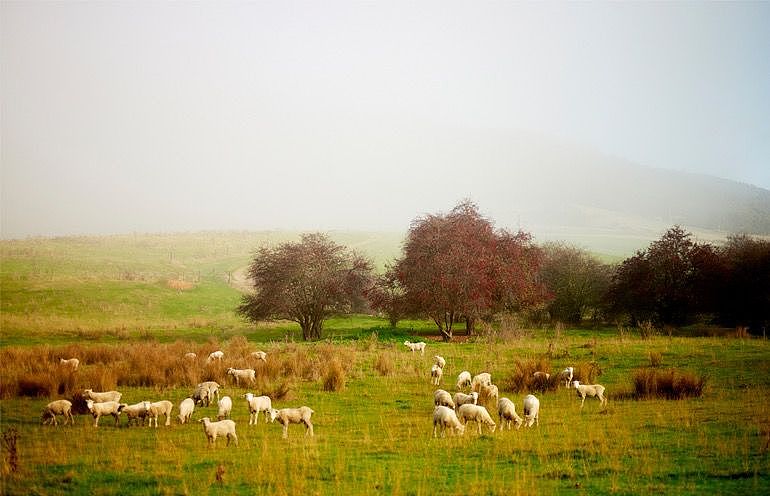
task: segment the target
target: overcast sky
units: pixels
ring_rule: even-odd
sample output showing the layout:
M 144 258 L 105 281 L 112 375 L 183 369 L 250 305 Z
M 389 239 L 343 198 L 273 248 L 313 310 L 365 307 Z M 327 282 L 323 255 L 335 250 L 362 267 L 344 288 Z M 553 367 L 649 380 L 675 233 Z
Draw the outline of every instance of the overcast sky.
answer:
M 0 41 L 2 108 L 2 237 L 212 229 L 406 229 L 410 220 L 423 212 L 446 211 L 465 196 L 484 204 L 464 182 L 464 174 L 484 163 L 451 164 L 430 150 L 449 136 L 536 136 L 580 146 L 647 166 L 708 174 L 770 188 L 770 2 L 534 3 L 508 2 L 279 2 L 1 2 Z

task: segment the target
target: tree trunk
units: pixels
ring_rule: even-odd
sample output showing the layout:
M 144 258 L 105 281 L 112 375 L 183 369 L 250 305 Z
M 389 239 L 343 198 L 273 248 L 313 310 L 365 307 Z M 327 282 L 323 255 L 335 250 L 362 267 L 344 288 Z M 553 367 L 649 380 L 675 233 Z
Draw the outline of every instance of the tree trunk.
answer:
M 475 320 L 477 320 L 473 317 L 466 317 L 466 325 L 467 335 L 470 336 L 474 334 L 475 330 Z

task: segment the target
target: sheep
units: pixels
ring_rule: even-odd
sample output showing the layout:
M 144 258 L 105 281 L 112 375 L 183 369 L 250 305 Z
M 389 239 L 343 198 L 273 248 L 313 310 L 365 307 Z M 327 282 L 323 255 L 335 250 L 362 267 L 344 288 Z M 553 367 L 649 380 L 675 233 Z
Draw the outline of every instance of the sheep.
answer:
M 85 389 L 82 396 L 86 399 L 90 399 L 97 403 L 110 402 L 114 402 L 119 403 L 123 394 L 116 391 L 100 392 L 93 392 L 92 389 Z
M 265 423 L 268 423 L 268 411 L 272 408 L 271 399 L 267 396 L 255 396 L 251 393 L 247 393 L 242 396 L 246 399 L 250 414 L 249 419 L 249 425 L 257 425 L 258 416 L 260 412 L 265 412 Z
M 442 357 L 438 355 L 435 355 L 434 358 L 436 365 L 443 369 L 444 368 L 446 364 L 446 360 Z
M 154 420 L 155 427 L 158 428 L 158 418 L 161 414 L 165 416 L 165 426 L 171 426 L 171 415 L 173 407 L 173 403 L 167 400 L 159 400 L 161 401 L 154 402 L 150 404 L 149 413 L 149 421 L 148 426 L 151 426 Z
M 227 375 L 232 375 L 235 379 L 236 385 L 240 385 L 240 381 L 242 380 L 246 381 L 247 379 L 251 385 L 256 382 L 256 371 L 253 369 L 239 369 L 229 368 L 227 371 Z
M 197 358 L 197 354 L 192 352 L 187 352 L 189 353 L 185 353 L 184 358 L 188 360 L 196 360 Z
M 200 403 L 201 406 L 208 406 L 210 401 L 209 393 L 209 389 L 199 384 L 194 391 L 191 398 L 195 404 L 193 405 L 198 405 Z
M 228 447 L 232 438 L 236 446 L 238 446 L 238 439 L 236 434 L 235 423 L 234 421 L 228 419 L 215 422 L 211 422 L 210 417 L 205 417 L 199 420 L 199 422 L 203 423 L 203 430 L 207 437 L 210 446 L 213 446 L 217 437 L 222 436 L 227 436 L 227 445 Z
M 206 363 L 210 363 L 214 361 L 215 360 L 221 361 L 224 355 L 223 351 L 218 350 L 209 354 L 207 358 Z
M 266 363 L 266 356 L 267 356 L 266 352 L 262 351 L 255 351 L 250 354 L 251 357 L 254 358 L 261 360 Z
M 207 381 L 198 384 L 198 388 L 199 387 L 205 388 L 208 392 L 208 398 L 206 402 L 206 406 L 208 406 L 210 401 L 213 401 L 215 397 L 219 400 L 219 390 L 224 388 L 214 381 Z
M 64 418 L 64 426 L 69 422 L 74 425 L 74 418 L 71 411 L 72 409 L 72 402 L 62 399 L 53 401 L 47 404 L 43 411 L 41 418 L 43 425 L 48 424 L 52 424 L 55 426 L 59 426 L 55 416 L 62 415 Z
M 468 404 L 464 404 L 457 408 L 457 415 L 461 423 L 465 424 L 470 420 L 476 421 L 478 428 L 478 434 L 482 434 L 482 424 L 487 425 L 491 432 L 494 432 L 496 428 L 496 424 L 492 419 L 486 408 L 480 405 Z
M 431 385 L 439 385 L 443 374 L 443 370 L 438 364 L 434 364 L 431 369 L 430 376 L 431 374 Z
M 560 374 L 561 378 L 564 378 L 565 382 L 565 387 L 568 388 L 572 381 L 574 376 L 573 374 L 574 372 L 574 368 L 572 367 L 566 367 Z
M 581 385 L 579 381 L 575 380 L 573 384 L 576 390 L 577 395 L 582 398 L 581 405 L 581 409 L 583 408 L 584 402 L 587 396 L 590 397 L 598 397 L 602 406 L 606 406 L 607 399 L 603 396 L 606 388 L 603 386 L 598 384 L 592 385 Z
M 143 425 L 145 419 L 149 414 L 150 406 L 150 402 L 144 401 L 139 403 L 128 405 L 124 404 L 121 413 L 125 414 L 127 418 L 127 426 L 131 426 L 132 419 L 138 426 L 140 421 Z
M 76 371 L 78 369 L 79 365 L 79 359 L 75 358 L 66 359 L 60 358 L 59 362 L 60 366 L 62 366 L 69 367 L 72 371 Z
M 540 404 L 538 398 L 530 394 L 525 397 L 523 403 L 524 422 L 525 422 L 527 427 L 531 427 L 534 423 L 535 424 L 539 425 L 539 408 Z
M 463 371 L 458 375 L 456 387 L 458 389 L 463 389 L 467 387 L 471 386 L 472 381 L 471 377 L 471 373 L 468 371 Z
M 270 417 L 270 421 L 275 422 L 276 418 L 283 427 L 283 439 L 288 437 L 287 431 L 290 423 L 303 423 L 306 427 L 306 431 L 305 436 L 314 436 L 313 425 L 310 419 L 312 414 L 316 412 L 306 406 L 303 406 L 298 408 L 286 408 L 278 410 L 271 408 L 268 412 Z
M 218 410 L 217 419 L 221 420 L 225 418 L 230 417 L 232 408 L 232 399 L 228 396 L 223 396 L 218 402 Z
M 465 394 L 460 392 L 454 394 L 453 400 L 456 408 L 464 404 L 478 404 L 478 398 L 479 394 L 477 392 L 473 392 L 469 394 Z
M 195 401 L 191 398 L 186 398 L 180 403 L 179 408 L 179 412 L 178 417 L 181 425 L 189 422 L 195 406 Z
M 484 372 L 486 373 L 481 373 L 474 376 L 471 382 L 471 386 L 473 391 L 479 392 L 482 385 L 489 385 L 492 383 L 491 378 L 491 374 Z
M 97 402 L 91 399 L 87 399 L 86 402 L 87 408 L 94 418 L 94 427 L 98 427 L 99 418 L 103 415 L 112 415 L 115 419 L 115 424 L 117 427 L 119 420 L 119 416 L 121 412 L 127 405 L 124 403 L 119 403 L 115 401 Z
M 535 379 L 548 380 L 550 379 L 550 373 L 543 372 L 539 371 L 537 371 L 532 374 Z
M 479 392 L 479 396 L 484 404 L 490 404 L 496 406 L 498 401 L 499 395 L 499 387 L 493 384 L 487 385 L 482 385 Z
M 505 429 L 506 425 L 510 431 L 511 427 L 511 421 L 515 422 L 517 430 L 522 425 L 523 419 L 515 412 L 515 404 L 505 396 L 498 401 L 498 414 L 501 427 L 501 432 Z
M 451 396 L 448 392 L 442 389 L 437 389 L 434 393 L 434 406 L 445 406 L 454 409 L 455 405 Z
M 442 437 L 444 437 L 447 428 L 452 434 L 459 433 L 459 435 L 463 435 L 466 427 L 460 422 L 454 410 L 442 405 L 440 405 L 435 407 L 433 417 L 433 438 L 437 437 L 437 427 L 440 427 Z
M 420 350 L 418 351 L 420 351 L 422 355 L 424 355 L 424 351 L 425 349 L 426 343 L 422 342 L 411 343 L 410 341 L 405 341 L 404 344 L 405 345 L 413 352 Z

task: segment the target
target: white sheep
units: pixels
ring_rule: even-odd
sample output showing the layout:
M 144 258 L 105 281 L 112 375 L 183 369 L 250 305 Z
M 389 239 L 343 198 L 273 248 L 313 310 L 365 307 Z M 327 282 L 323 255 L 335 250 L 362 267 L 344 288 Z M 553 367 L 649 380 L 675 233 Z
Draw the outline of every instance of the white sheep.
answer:
M 524 421 L 527 427 L 531 427 L 534 423 L 535 424 L 539 425 L 539 408 L 540 404 L 539 400 L 535 396 L 530 394 L 524 398 L 523 405 Z
M 494 432 L 496 428 L 496 424 L 492 419 L 486 408 L 482 406 L 473 404 L 464 404 L 457 408 L 457 415 L 461 423 L 465 424 L 470 420 L 476 421 L 478 428 L 478 434 L 482 434 L 482 424 L 487 425 L 491 432 Z
M 99 418 L 103 415 L 112 415 L 115 419 L 115 424 L 117 427 L 119 420 L 119 416 L 123 408 L 128 405 L 124 403 L 119 403 L 115 401 L 97 402 L 91 399 L 87 399 L 86 402 L 87 408 L 94 418 L 94 427 L 98 427 Z
M 90 389 L 85 389 L 82 396 L 86 399 L 92 399 L 95 403 L 110 402 L 114 402 L 119 403 L 122 396 L 122 393 L 115 391 L 99 392 L 95 392 Z
M 550 379 L 550 373 L 543 372 L 539 371 L 537 371 L 532 374 L 535 379 L 548 380 Z
M 145 401 L 131 405 L 123 404 L 124 405 L 121 411 L 122 414 L 126 415 L 127 419 L 127 426 L 131 426 L 132 420 L 138 426 L 140 422 L 143 424 L 145 419 L 149 414 L 150 406 L 150 402 Z
M 181 425 L 189 422 L 195 407 L 195 401 L 191 398 L 186 398 L 180 403 L 179 408 L 179 412 L 178 417 Z
M 467 387 L 471 386 L 472 380 L 470 371 L 462 371 L 458 376 L 456 385 L 457 389 L 463 389 Z
M 72 402 L 62 399 L 53 401 L 47 404 L 43 411 L 41 419 L 43 424 L 51 424 L 58 426 L 56 416 L 61 414 L 64 418 L 64 426 L 69 422 L 74 425 L 74 418 L 71 411 L 72 409 Z
M 266 356 L 267 356 L 266 352 L 262 351 L 255 351 L 250 354 L 251 357 L 266 362 Z
M 257 425 L 258 416 L 260 412 L 265 412 L 265 422 L 268 423 L 268 413 L 270 409 L 272 409 L 271 399 L 267 396 L 255 396 L 251 393 L 247 393 L 242 396 L 246 399 L 250 414 L 249 419 L 249 425 Z
M 454 409 L 455 407 L 452 397 L 448 392 L 442 389 L 437 389 L 434 393 L 434 406 L 445 406 Z
M 502 397 L 498 402 L 498 414 L 501 427 L 501 433 L 505 428 L 507 424 L 509 431 L 511 428 L 511 421 L 515 422 L 517 430 L 523 424 L 523 420 L 516 412 L 514 403 L 506 397 Z
M 590 397 L 596 397 L 600 400 L 601 406 L 605 406 L 607 401 L 605 397 L 604 398 L 605 387 L 601 385 L 597 384 L 591 385 L 581 385 L 579 381 L 575 380 L 573 384 L 576 390 L 577 395 L 582 398 L 581 405 L 581 410 L 587 396 Z
M 59 362 L 60 366 L 68 367 L 73 371 L 77 370 L 79 366 L 79 359 L 75 358 L 66 359 L 60 358 Z
M 437 365 L 441 368 L 443 369 L 444 368 L 446 364 L 446 361 L 442 356 L 436 355 L 433 357 L 436 364 Z
M 473 391 L 480 392 L 481 386 L 488 385 L 492 384 L 491 378 L 491 374 L 485 372 L 475 375 L 471 382 L 471 386 Z
M 171 417 L 173 406 L 173 402 L 166 400 L 161 400 L 159 401 L 150 403 L 149 412 L 149 421 L 148 426 L 151 426 L 154 422 L 156 429 L 158 426 L 158 418 L 161 414 L 165 416 L 165 426 L 171 426 Z
M 187 352 L 189 353 L 185 353 L 184 358 L 188 360 L 196 360 L 197 358 L 197 354 L 192 352 Z
M 479 396 L 481 399 L 482 403 L 488 404 L 496 406 L 498 401 L 499 395 L 499 390 L 498 386 L 493 384 L 483 385 L 480 387 Z
M 221 420 L 225 418 L 230 417 L 232 409 L 232 399 L 228 396 L 223 396 L 218 402 L 218 410 L 217 419 Z
M 235 379 L 236 383 L 239 387 L 241 380 L 245 381 L 249 381 L 250 384 L 254 384 L 256 380 L 256 371 L 253 369 L 239 369 L 229 368 L 227 371 L 227 375 L 232 375 Z
M 238 446 L 238 439 L 236 434 L 235 423 L 234 421 L 228 419 L 215 422 L 211 422 L 210 417 L 205 417 L 199 420 L 199 422 L 203 423 L 203 430 L 207 437 L 210 446 L 213 446 L 217 437 L 222 436 L 227 436 L 227 445 L 228 447 L 232 438 L 236 446 Z
M 443 438 L 444 435 L 447 428 L 453 434 L 458 433 L 461 435 L 465 432 L 465 427 L 459 420 L 454 410 L 442 405 L 440 405 L 435 407 L 433 415 L 433 437 L 437 437 L 437 427 L 439 427 Z
M 275 422 L 276 418 L 283 427 L 283 438 L 287 438 L 288 426 L 292 423 L 300 424 L 301 423 L 306 426 L 306 431 L 305 436 L 314 436 L 313 425 L 311 421 L 311 415 L 315 412 L 307 406 L 303 406 L 298 408 L 286 408 L 278 410 L 271 408 L 268 412 L 270 417 L 270 421 Z
M 565 381 L 565 387 L 568 388 L 572 381 L 574 376 L 574 368 L 572 367 L 567 367 L 560 373 L 561 379 L 562 377 Z
M 219 390 L 223 387 L 214 381 L 206 381 L 199 384 L 198 385 L 199 388 L 205 388 L 208 393 L 208 397 L 206 401 L 206 406 L 208 406 L 210 402 L 214 400 L 215 398 L 219 399 Z
M 430 373 L 431 377 L 431 384 L 436 386 L 440 385 L 441 379 L 443 374 L 443 370 L 438 364 L 434 364 L 431 369 Z
M 464 404 L 478 404 L 478 400 L 479 394 L 476 392 L 472 392 L 469 394 L 465 394 L 461 392 L 456 392 L 453 398 L 453 400 L 456 408 Z
M 420 351 L 423 356 L 426 344 L 425 342 L 419 342 L 413 343 L 409 341 L 405 341 L 404 344 L 405 345 L 413 352 L 418 351 Z
M 222 358 L 223 358 L 224 354 L 220 349 L 209 354 L 206 361 L 208 363 L 210 363 L 216 360 L 221 362 Z

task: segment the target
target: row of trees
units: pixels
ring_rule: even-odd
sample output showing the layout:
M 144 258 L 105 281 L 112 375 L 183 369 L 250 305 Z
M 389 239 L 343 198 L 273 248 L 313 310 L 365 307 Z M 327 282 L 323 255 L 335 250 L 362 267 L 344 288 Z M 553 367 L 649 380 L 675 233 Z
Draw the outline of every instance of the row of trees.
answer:
M 248 271 L 256 291 L 244 297 L 239 312 L 253 321 L 280 318 L 298 322 L 306 339 L 320 339 L 324 319 L 333 314 L 374 310 L 387 315 L 392 325 L 409 316 L 430 317 L 445 340 L 452 340 L 456 322 L 464 322 L 468 333 L 474 332 L 476 322 L 503 312 L 536 311 L 560 322 L 577 323 L 588 317 L 596 321 L 627 320 L 633 325 L 646 320 L 659 325 L 683 325 L 700 318 L 728 325 L 746 325 L 757 331 L 768 324 L 770 305 L 770 243 L 745 237 L 732 237 L 723 248 L 692 242 L 691 235 L 678 227 L 671 228 L 664 236 L 615 267 L 602 263 L 583 250 L 559 244 L 536 246 L 529 233 L 495 229 L 492 222 L 480 214 L 476 205 L 466 200 L 448 213 L 423 216 L 412 221 L 401 256 L 388 265 L 383 274 L 374 276 L 370 261 L 318 234 L 305 235 L 298 241 L 259 249 Z

